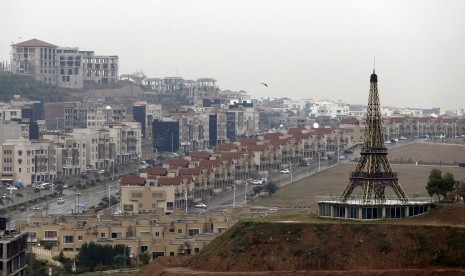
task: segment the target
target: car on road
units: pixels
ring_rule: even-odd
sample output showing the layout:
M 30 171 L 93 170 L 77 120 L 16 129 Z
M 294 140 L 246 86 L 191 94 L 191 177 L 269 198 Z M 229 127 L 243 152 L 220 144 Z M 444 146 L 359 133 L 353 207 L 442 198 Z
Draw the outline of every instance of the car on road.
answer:
M 199 203 L 193 206 L 196 208 L 200 208 L 205 209 L 208 207 L 203 203 Z
M 391 142 L 392 141 L 388 140 L 383 143 L 385 144 L 391 144 Z
M 262 179 L 255 179 L 251 181 L 251 184 L 254 185 L 263 185 L 265 181 Z
M 399 140 L 407 140 L 407 137 L 403 136 L 401 136 L 400 135 Z
M 58 198 L 57 200 L 57 204 L 64 204 L 65 202 L 66 201 L 62 198 Z
M 343 154 L 344 153 L 345 154 L 353 154 L 353 150 L 348 149 L 344 150 Z
M 18 188 L 14 186 L 9 186 L 5 189 L 10 190 L 18 190 Z
M 35 206 L 31 209 L 34 210 L 39 210 L 41 209 L 37 206 Z
M 290 172 L 290 170 L 288 169 L 282 169 L 278 172 L 281 174 L 289 174 Z
M 310 162 L 306 161 L 303 161 L 299 163 L 299 166 L 305 166 L 303 167 L 307 166 L 310 166 Z

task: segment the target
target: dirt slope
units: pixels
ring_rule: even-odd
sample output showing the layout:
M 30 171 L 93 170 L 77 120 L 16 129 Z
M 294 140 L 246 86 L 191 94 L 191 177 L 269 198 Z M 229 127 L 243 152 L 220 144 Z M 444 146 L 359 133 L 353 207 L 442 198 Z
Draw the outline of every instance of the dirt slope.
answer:
M 450 206 L 446 205 L 423 217 L 414 219 L 368 223 L 354 222 L 337 223 L 333 220 L 303 220 L 291 223 L 264 221 L 242 221 L 213 241 L 198 255 L 187 258 L 164 258 L 152 263 L 142 271 L 141 275 L 220 275 L 224 272 L 230 272 L 224 275 L 331 275 L 337 271 L 346 275 L 362 275 L 366 272 L 371 272 L 365 275 L 455 275 L 465 273 L 465 232 L 465 206 L 461 205 Z

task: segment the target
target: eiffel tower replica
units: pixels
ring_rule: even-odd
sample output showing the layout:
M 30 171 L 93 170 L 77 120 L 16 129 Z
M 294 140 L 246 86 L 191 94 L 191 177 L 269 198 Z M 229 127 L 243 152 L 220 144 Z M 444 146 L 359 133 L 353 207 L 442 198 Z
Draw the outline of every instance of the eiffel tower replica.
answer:
M 393 172 L 389 161 L 387 157 L 387 149 L 384 145 L 384 137 L 382 127 L 382 118 L 381 120 L 379 97 L 377 83 L 377 76 L 374 69 L 370 79 L 370 90 L 366 121 L 364 140 L 360 155 L 361 155 L 356 169 L 351 174 L 349 182 L 345 189 L 339 198 L 340 202 L 346 202 L 350 197 L 356 187 L 362 187 L 362 202 L 367 203 L 382 203 L 386 202 L 385 193 L 385 187 L 391 187 L 401 202 L 408 202 L 409 200 L 398 181 L 397 173 Z

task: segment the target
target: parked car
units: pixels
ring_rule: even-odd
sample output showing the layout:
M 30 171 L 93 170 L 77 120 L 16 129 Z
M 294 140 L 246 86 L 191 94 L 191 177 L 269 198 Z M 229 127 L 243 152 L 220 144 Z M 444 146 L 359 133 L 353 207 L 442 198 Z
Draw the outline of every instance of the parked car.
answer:
M 10 190 L 18 190 L 18 188 L 14 186 L 9 186 L 5 189 Z
M 310 166 L 310 162 L 304 161 L 300 163 L 299 162 L 299 166 Z
M 57 200 L 57 204 L 64 204 L 65 202 L 66 201 L 62 198 L 58 198 Z
M 200 208 L 205 209 L 208 207 L 203 203 L 199 203 L 193 206 L 196 208 Z
M 290 170 L 288 169 L 281 169 L 279 172 L 279 173 L 284 174 L 289 174 L 290 172 Z
M 348 149 L 344 150 L 343 154 L 344 153 L 345 154 L 353 154 L 353 150 Z
M 254 185 L 262 185 L 264 184 L 264 180 L 262 179 L 255 179 L 251 181 L 251 184 Z
M 407 140 L 407 137 L 403 136 L 400 136 L 399 139 L 402 140 Z

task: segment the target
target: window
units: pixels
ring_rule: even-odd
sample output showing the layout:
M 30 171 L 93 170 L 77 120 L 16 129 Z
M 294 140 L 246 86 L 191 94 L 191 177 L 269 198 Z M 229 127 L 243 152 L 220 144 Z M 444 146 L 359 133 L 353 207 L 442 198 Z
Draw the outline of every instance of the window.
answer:
M 188 229 L 188 232 L 189 236 L 199 235 L 200 233 L 200 229 Z
M 63 236 L 63 243 L 68 243 L 66 244 L 70 243 L 74 243 L 74 236 Z
M 141 253 L 147 251 L 148 250 L 148 246 L 144 245 L 142 246 L 140 246 L 140 251 Z
M 182 229 L 178 229 L 178 234 L 182 234 Z
M 171 256 L 175 256 L 175 253 L 173 252 L 169 252 L 170 257 Z
M 106 236 L 104 232 L 102 232 L 101 234 L 100 232 L 100 237 L 103 238 L 107 237 Z
M 44 238 L 56 238 L 57 236 L 57 231 L 46 231 L 48 230 L 44 231 Z
M 83 240 L 83 237 L 82 236 L 78 236 L 78 240 L 81 241 Z
M 155 237 L 160 237 L 160 232 L 155 232 Z

